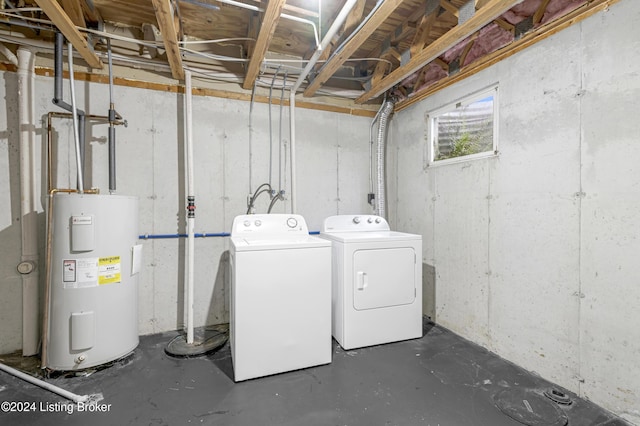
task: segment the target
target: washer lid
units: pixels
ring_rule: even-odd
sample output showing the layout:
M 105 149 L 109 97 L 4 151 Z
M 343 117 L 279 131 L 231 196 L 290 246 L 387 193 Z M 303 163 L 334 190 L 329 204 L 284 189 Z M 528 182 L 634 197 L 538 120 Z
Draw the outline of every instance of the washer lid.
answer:
M 364 231 L 362 232 L 321 232 L 320 236 L 327 239 L 343 243 L 376 242 L 406 241 L 407 240 L 421 240 L 423 236 L 416 234 L 412 234 L 393 231 Z
M 264 239 L 253 238 L 232 237 L 230 241 L 236 252 L 245 251 L 281 250 L 288 249 L 322 248 L 331 246 L 331 242 L 321 238 L 307 235 L 308 236 L 302 236 L 290 238 L 262 238 Z

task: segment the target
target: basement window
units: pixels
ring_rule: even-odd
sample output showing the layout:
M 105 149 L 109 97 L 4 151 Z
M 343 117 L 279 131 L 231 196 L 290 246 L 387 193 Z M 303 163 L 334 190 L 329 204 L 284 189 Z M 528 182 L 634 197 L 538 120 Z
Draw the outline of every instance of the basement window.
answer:
M 498 89 L 497 85 L 446 105 L 428 114 L 427 119 L 429 127 L 429 145 L 428 165 L 446 164 L 493 156 L 497 154 L 497 101 Z

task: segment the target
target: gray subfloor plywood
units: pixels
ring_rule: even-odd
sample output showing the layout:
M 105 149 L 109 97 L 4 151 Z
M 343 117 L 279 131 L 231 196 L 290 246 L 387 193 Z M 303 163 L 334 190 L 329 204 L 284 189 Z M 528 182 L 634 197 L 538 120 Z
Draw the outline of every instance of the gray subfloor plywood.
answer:
M 205 357 L 186 359 L 171 358 L 164 353 L 164 347 L 177 333 L 167 333 L 142 337 L 139 347 L 129 359 L 85 377 L 59 377 L 47 381 L 78 394 L 103 394 L 102 404 L 111 404 L 107 413 L 49 412 L 40 409 L 68 403 L 64 399 L 0 372 L 0 401 L 24 401 L 36 404 L 36 411 L 27 413 L 0 413 L 0 424 L 5 425 L 139 425 L 364 425 L 399 425 L 464 426 L 468 425 L 515 426 L 522 424 L 501 413 L 492 397 L 504 390 L 532 390 L 541 393 L 552 385 L 536 376 L 463 339 L 442 327 L 426 322 L 424 338 L 345 352 L 334 343 L 333 362 L 328 365 L 237 383 L 233 383 L 230 353 L 228 344 L 216 353 Z M 558 406 L 572 425 L 627 425 L 623 421 L 593 404 L 569 394 L 574 402 L 569 406 Z

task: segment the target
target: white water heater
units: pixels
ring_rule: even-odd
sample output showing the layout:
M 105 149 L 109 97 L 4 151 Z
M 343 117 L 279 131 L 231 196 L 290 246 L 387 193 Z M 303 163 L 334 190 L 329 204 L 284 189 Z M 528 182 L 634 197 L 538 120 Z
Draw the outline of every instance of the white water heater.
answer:
M 138 273 L 141 266 L 142 246 L 138 244 L 138 198 L 129 196 L 68 193 L 53 194 L 53 216 L 51 225 L 50 267 L 44 337 L 43 366 L 52 370 L 78 370 L 103 364 L 127 355 L 138 346 Z

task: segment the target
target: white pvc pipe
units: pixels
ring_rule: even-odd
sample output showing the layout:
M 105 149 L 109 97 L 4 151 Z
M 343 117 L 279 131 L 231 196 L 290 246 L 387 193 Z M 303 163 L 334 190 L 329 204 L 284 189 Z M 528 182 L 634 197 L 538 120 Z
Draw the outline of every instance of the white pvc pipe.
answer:
M 34 89 L 35 79 L 34 66 L 35 56 L 33 52 L 27 49 L 19 48 L 18 53 L 18 80 L 20 147 L 21 231 L 21 262 L 18 266 L 18 270 L 22 275 L 22 352 L 24 356 L 30 356 L 38 353 L 39 336 L 39 290 L 38 286 L 39 278 L 38 267 L 38 228 L 36 204 L 36 186 L 37 182 L 35 145 L 34 140 L 35 129 L 34 118 Z
M 295 215 L 297 211 L 296 200 L 297 202 L 296 191 L 296 171 L 295 138 L 296 131 L 295 128 L 295 92 L 293 89 L 290 93 L 290 143 L 289 147 L 290 151 L 291 177 L 290 191 L 291 207 L 291 213 Z
M 74 79 L 73 58 L 73 46 L 69 41 L 68 46 L 68 53 L 69 75 L 70 89 L 73 120 L 73 126 L 75 145 L 76 159 L 78 192 L 83 194 L 84 190 L 83 173 L 79 134 L 79 129 L 76 103 Z
M 195 218 L 190 210 L 187 219 L 187 223 L 188 243 L 186 257 L 187 255 L 187 344 L 193 344 L 194 340 L 194 239 L 194 232 Z M 192 129 L 192 94 L 191 71 L 185 69 L 185 113 L 186 153 L 187 185 L 187 192 L 188 200 L 193 200 L 195 196 L 194 191 L 193 152 Z
M 78 395 L 41 380 L 5 365 L 0 363 L 0 370 L 1 370 L 18 378 L 45 389 L 55 393 L 69 400 L 79 403 L 87 402 L 89 399 L 89 395 Z
M 291 170 L 291 214 L 296 213 L 296 165 L 295 150 L 296 146 L 295 121 L 295 96 L 296 92 L 304 80 L 316 64 L 322 52 L 329 44 L 336 33 L 341 28 L 349 13 L 354 6 L 357 0 L 348 0 L 341 10 L 304 69 L 294 84 L 290 91 L 290 148 Z
M 18 66 L 18 58 L 13 53 L 10 49 L 7 48 L 4 44 L 0 43 L 0 54 L 4 55 L 7 59 L 11 63 L 16 66 Z

